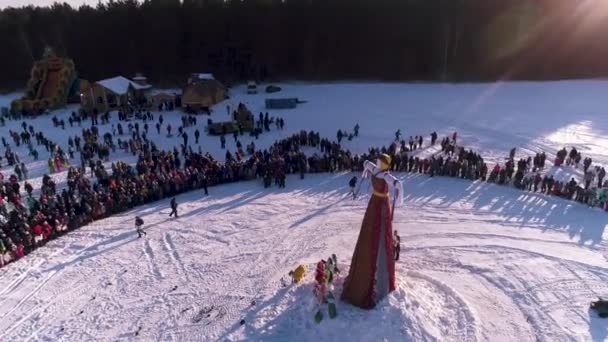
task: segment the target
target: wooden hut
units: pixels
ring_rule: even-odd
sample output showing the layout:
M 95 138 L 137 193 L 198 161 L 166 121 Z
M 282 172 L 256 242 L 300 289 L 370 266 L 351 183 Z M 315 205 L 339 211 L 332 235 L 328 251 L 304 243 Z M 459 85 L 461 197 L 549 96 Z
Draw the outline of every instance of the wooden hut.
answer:
M 210 74 L 194 74 L 189 78 L 188 85 L 183 89 L 182 96 L 182 107 L 195 111 L 200 110 L 209 110 L 210 107 L 222 101 L 226 98 L 226 88 Z
M 102 86 L 96 83 L 91 83 L 86 80 L 80 80 L 80 100 L 81 106 L 84 110 L 89 111 L 96 109 L 101 112 L 106 112 L 109 108 L 107 102 L 105 98 L 105 94 L 104 90 Z
M 163 92 L 159 93 L 151 96 L 152 103 L 155 108 L 162 104 L 168 103 L 169 102 L 173 104 L 175 107 L 175 103 L 176 95 L 170 94 Z
M 89 109 L 96 108 L 100 111 L 105 111 L 109 109 L 126 105 L 130 100 L 134 100 L 138 101 L 144 98 L 144 92 L 152 87 L 149 85 L 141 85 L 122 76 L 119 76 L 108 79 L 98 81 L 91 85 L 87 91 L 81 90 L 81 103 L 84 109 Z

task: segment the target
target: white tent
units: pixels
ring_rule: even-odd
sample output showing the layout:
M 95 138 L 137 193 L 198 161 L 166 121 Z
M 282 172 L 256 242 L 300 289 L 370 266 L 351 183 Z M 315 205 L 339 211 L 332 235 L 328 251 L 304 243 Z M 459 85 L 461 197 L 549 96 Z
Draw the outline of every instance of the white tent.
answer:
M 126 95 L 129 89 L 129 86 L 131 86 L 136 90 L 143 90 L 151 88 L 151 85 L 141 85 L 137 83 L 122 76 L 117 76 L 112 78 L 107 79 L 96 82 L 97 83 L 106 89 L 117 95 Z
M 195 73 L 195 74 L 199 80 L 213 80 L 215 79 L 213 74 L 211 73 Z

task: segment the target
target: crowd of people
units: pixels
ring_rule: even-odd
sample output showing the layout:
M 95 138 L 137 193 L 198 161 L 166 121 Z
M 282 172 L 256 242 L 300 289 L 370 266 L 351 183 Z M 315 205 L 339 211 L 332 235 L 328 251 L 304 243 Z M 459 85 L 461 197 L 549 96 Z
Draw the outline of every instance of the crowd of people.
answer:
M 499 184 L 510 184 L 523 190 L 550 194 L 592 205 L 605 207 L 608 202 L 608 182 L 604 183 L 605 171 L 601 166 L 592 167 L 592 159 L 584 158 L 574 148 L 568 153 L 565 149 L 558 152 L 555 165 L 569 164 L 577 167 L 582 159 L 585 177 L 583 182 L 561 182 L 548 175 L 540 176 L 547 160 L 544 153 L 515 162 L 515 148 L 504 165 L 497 164 L 490 170 L 482 156 L 457 144 L 457 132 L 440 140 L 441 150 L 423 159 L 417 152 L 425 144 L 421 135 L 401 140 L 401 131 L 396 131 L 395 140 L 389 147 L 370 148 L 367 153 L 356 155 L 345 149 L 337 142 L 322 138 L 318 132 L 303 131 L 276 142 L 266 149 L 257 149 L 254 142 L 244 148 L 236 136 L 237 150 L 234 154 L 227 150 L 224 163 L 216 160 L 211 154 L 193 150 L 183 128 L 196 126 L 196 116 L 183 115 L 178 131 L 183 140 L 180 150 L 160 150 L 148 136 L 148 122 L 153 123 L 154 117 L 150 112 L 133 111 L 126 114 L 120 112 L 117 126 L 112 125 L 112 132 L 101 135 L 93 116 L 74 116 L 74 122 L 81 123 L 83 119 L 90 118 L 92 128 L 83 128 L 81 136 L 68 137 L 68 153 L 24 122 L 21 133 L 10 131 L 14 145 L 26 144 L 33 149 L 32 137 L 50 153 L 49 164 L 50 173 L 67 169 L 67 186 L 60 190 L 49 175 L 44 175 L 39 193 L 35 195 L 33 186 L 28 181 L 28 171 L 3 136 L 2 140 L 8 165 L 15 165 L 15 173 L 6 179 L 0 174 L 0 266 L 25 255 L 50 240 L 91 222 L 138 206 L 174 196 L 184 192 L 201 189 L 207 194 L 211 185 L 258 179 L 267 188 L 274 185 L 284 189 L 288 174 L 297 174 L 303 179 L 306 173 L 362 171 L 364 160 L 375 159 L 381 152 L 392 155 L 391 170 L 398 172 L 409 172 L 492 182 Z M 138 157 L 134 166 L 120 161 L 112 163 L 107 171 L 104 163 L 117 148 Z M 338 131 L 338 142 L 345 138 L 350 140 L 360 134 L 358 123 L 352 132 Z M 115 136 L 125 135 L 121 124 L 131 116 L 144 122 L 127 122 L 128 138 L 114 140 Z M 261 115 L 255 126 L 265 130 L 269 128 L 270 120 L 267 115 Z M 70 165 L 76 151 L 80 153 L 80 166 Z M 159 135 L 164 121 L 161 113 L 156 124 Z M 437 143 L 437 132 L 430 135 L 430 147 Z M 177 215 L 177 203 L 172 199 L 172 214 Z M 110 118 L 102 114 L 102 124 L 110 124 Z M 194 133 L 197 144 L 200 134 L 198 128 Z M 279 130 L 284 123 L 281 118 L 276 125 Z M 61 121 L 54 118 L 53 123 L 61 127 Z M 304 147 L 315 152 L 305 154 Z M 22 194 L 20 180 L 25 180 Z M 138 235 L 145 234 L 138 225 Z M 349 185 L 354 188 L 352 179 Z
M 525 191 L 539 192 L 575 201 L 594 207 L 600 207 L 608 211 L 608 180 L 605 180 L 606 172 L 603 166 L 597 165 L 592 167 L 593 160 L 588 157 L 584 159 L 574 146 L 569 152 L 564 148 L 556 153 L 554 166 L 559 167 L 565 164 L 578 170 L 582 159 L 583 163 L 583 180 L 577 181 L 573 176 L 568 180 L 556 180 L 553 175 L 545 172 L 546 158 L 545 152 L 537 153 L 534 157 L 522 158 L 515 162 L 516 148 L 512 149 L 504 164 L 496 163 L 490 170 L 481 155 L 458 145 L 456 131 L 451 137 L 447 136 L 441 140 L 441 152 L 433 154 L 427 158 L 421 158 L 413 155 L 417 148 L 421 148 L 414 143 L 408 147 L 404 140 L 398 141 L 401 132 L 397 131 L 395 141 L 388 148 L 376 149 L 370 149 L 369 154 L 361 156 L 362 160 L 375 158 L 379 153 L 387 153 L 393 156 L 391 170 L 399 172 L 409 172 L 427 174 L 431 177 L 436 176 L 458 177 L 464 179 L 485 181 L 502 185 L 510 185 Z M 437 138 L 435 131 L 431 135 L 431 146 Z
M 305 131 L 274 143 L 268 149 L 256 149 L 254 143 L 247 146 L 247 152 L 241 150 L 237 158 L 227 151 L 225 163 L 214 159 L 209 153 L 195 152 L 185 138 L 180 151 L 175 148 L 169 151 L 160 150 L 153 141 L 146 137 L 146 129 L 140 130 L 138 123 L 129 123 L 130 139 L 114 141 L 113 134 L 107 133 L 101 136 L 97 124 L 91 117 L 91 128 L 83 128 L 81 136 L 69 137 L 67 155 L 61 147 L 45 138 L 42 132 L 35 133 L 41 137 L 39 144 L 45 145 L 50 154 L 48 170 L 52 173 L 67 169 L 67 187 L 59 190 L 50 176 L 44 175 L 39 193 L 35 196 L 33 187 L 24 176 L 25 164 L 20 164 L 18 175 L 12 175 L 5 181 L 2 176 L 0 191 L 0 267 L 25 255 L 48 241 L 96 220 L 148 203 L 196 189 L 202 189 L 208 195 L 208 186 L 244 180 L 260 179 L 267 188 L 273 183 L 284 188 L 287 174 L 299 173 L 303 177 L 306 172 L 329 172 L 350 170 L 352 166 L 350 152 L 343 150 L 340 145 L 321 138 L 318 133 Z M 115 151 L 118 146 L 139 157 L 136 164 L 132 166 L 120 161 L 111 164 L 110 170 L 106 170 L 103 161 L 108 161 L 111 151 Z M 185 115 L 182 122 L 185 127 L 196 125 L 196 118 Z M 301 151 L 303 146 L 317 148 L 318 152 L 308 157 Z M 81 162 L 78 168 L 68 162 L 74 158 L 74 151 L 79 152 Z M 21 135 L 11 133 L 14 143 Z M 25 180 L 23 195 L 20 183 L 21 179 Z M 10 145 L 6 143 L 6 150 L 10 153 Z M 145 114 L 146 119 L 154 119 Z

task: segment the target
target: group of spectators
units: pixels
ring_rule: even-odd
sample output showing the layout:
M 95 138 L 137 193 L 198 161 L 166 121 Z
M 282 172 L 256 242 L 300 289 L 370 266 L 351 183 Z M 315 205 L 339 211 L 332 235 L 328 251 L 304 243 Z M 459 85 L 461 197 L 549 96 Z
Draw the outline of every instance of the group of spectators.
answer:
M 550 175 L 540 176 L 546 160 L 545 153 L 515 162 L 515 148 L 504 165 L 497 164 L 490 170 L 482 156 L 457 144 L 457 133 L 440 140 L 441 150 L 427 157 L 420 157 L 424 142 L 421 135 L 407 140 L 399 140 L 400 132 L 395 133 L 397 138 L 389 147 L 371 148 L 362 155 L 354 155 L 336 142 L 320 137 L 320 133 L 303 131 L 276 142 L 266 149 L 256 149 L 254 142 L 240 149 L 234 155 L 227 151 L 225 161 L 221 162 L 199 148 L 195 152 L 185 137 L 181 149 L 161 150 L 147 136 L 147 122 L 142 129 L 137 122 L 128 124 L 129 139 L 114 142 L 115 130 L 102 136 L 91 116 L 92 128 L 83 128 L 81 136 L 69 137 L 67 154 L 56 144 L 45 138 L 43 132 L 36 132 L 24 123 L 22 133 L 10 132 L 14 143 L 33 144 L 29 137 L 35 136 L 37 145 L 44 145 L 50 154 L 49 167 L 51 172 L 67 168 L 67 183 L 60 190 L 49 175 L 43 175 L 41 188 L 37 192 L 28 181 L 27 170 L 10 149 L 10 145 L 2 138 L 7 153 L 14 154 L 10 161 L 20 170 L 6 179 L 0 174 L 0 266 L 22 257 L 52 239 L 89 223 L 129 209 L 189 191 L 202 189 L 206 195 L 210 186 L 247 180 L 258 180 L 266 187 L 285 187 L 287 175 L 296 174 L 303 178 L 308 173 L 362 171 L 364 160 L 375 159 L 381 152 L 393 155 L 391 170 L 398 172 L 409 172 L 492 182 L 499 184 L 510 184 L 525 191 L 537 191 L 579 201 L 590 205 L 607 207 L 608 192 L 604 183 L 605 171 L 601 166 L 592 167 L 590 158 L 583 159 L 585 180 L 579 184 L 573 179 L 568 182 L 557 181 Z M 118 161 L 106 167 L 110 155 L 117 147 L 138 157 L 134 166 Z M 564 154 L 561 150 L 556 159 L 556 165 L 566 163 L 577 167 L 582 158 L 577 151 Z M 187 115 L 182 118 L 182 127 L 196 126 L 196 117 Z M 339 139 L 359 136 L 359 125 L 351 132 L 338 132 Z M 145 121 L 155 120 L 153 115 L 146 113 L 130 113 Z M 80 163 L 78 167 L 68 164 L 76 152 L 80 152 Z M 259 125 L 265 129 L 270 120 L 260 114 Z M 432 132 L 429 146 L 437 144 L 437 134 Z M 129 117 L 121 113 L 121 122 Z M 163 119 L 160 114 L 158 124 L 162 125 Z M 19 180 L 25 180 L 22 190 Z M 109 123 L 104 117 L 102 122 Z
M 124 146 L 139 158 L 134 166 L 120 161 L 112 163 L 107 171 L 103 162 L 116 147 L 113 140 L 113 134 L 107 133 L 101 136 L 96 124 L 89 128 L 83 128 L 81 136 L 68 137 L 69 153 L 65 153 L 58 144 L 50 143 L 49 172 L 59 172 L 63 166 L 68 169 L 66 186 L 60 190 L 49 175 L 44 175 L 39 192 L 35 194 L 33 186 L 26 180 L 22 189 L 19 181 L 27 177 L 11 175 L 7 181 L 0 175 L 0 266 L 24 256 L 50 240 L 93 221 L 148 203 L 189 191 L 203 189 L 207 195 L 209 186 L 231 182 L 260 179 L 267 188 L 273 183 L 284 188 L 287 174 L 298 173 L 303 177 L 306 172 L 329 172 L 350 170 L 353 164 L 350 152 L 343 150 L 340 145 L 321 138 L 318 133 L 304 131 L 276 142 L 268 148 L 256 150 L 254 144 L 249 145 L 247 153 L 238 159 L 228 155 L 224 162 L 217 161 L 209 153 L 195 152 L 185 140 L 181 150 L 174 149 L 167 151 L 161 150 L 135 125 L 130 125 L 131 136 L 128 142 L 119 140 L 118 147 Z M 80 153 L 81 163 L 79 167 L 70 166 L 68 161 L 74 158 L 74 150 Z M 310 156 L 304 155 L 302 146 L 318 149 Z M 195 121 L 186 115 L 182 120 L 185 126 L 193 125 Z
M 588 157 L 583 159 L 582 155 L 573 147 L 569 152 L 564 148 L 556 153 L 554 166 L 558 168 L 565 164 L 579 170 L 582 161 L 583 179 L 578 181 L 572 176 L 569 180 L 557 179 L 549 172 L 545 172 L 546 158 L 545 152 L 537 153 L 534 157 L 522 158 L 515 162 L 516 148 L 512 149 L 504 164 L 496 163 L 490 170 L 481 155 L 456 144 L 457 133 L 453 133 L 452 137 L 447 136 L 441 140 L 441 151 L 425 158 L 418 157 L 414 155 L 417 148 L 414 143 L 410 148 L 404 141 L 396 141 L 387 148 L 377 149 L 370 149 L 368 154 L 361 156 L 362 160 L 373 159 L 380 153 L 387 153 L 393 156 L 391 170 L 399 172 L 409 172 L 427 174 L 431 177 L 436 176 L 442 176 L 455 177 L 463 179 L 485 181 L 502 185 L 510 185 L 525 191 L 539 192 L 575 201 L 594 207 L 600 207 L 608 211 L 608 180 L 605 180 L 606 172 L 603 166 L 598 165 L 592 166 L 592 159 Z M 431 146 L 437 138 L 435 131 L 431 135 Z

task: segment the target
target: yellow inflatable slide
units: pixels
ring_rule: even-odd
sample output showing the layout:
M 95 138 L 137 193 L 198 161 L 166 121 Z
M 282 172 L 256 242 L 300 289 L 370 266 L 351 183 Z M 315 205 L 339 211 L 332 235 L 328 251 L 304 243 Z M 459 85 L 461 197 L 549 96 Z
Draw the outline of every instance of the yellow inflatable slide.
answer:
M 32 115 L 40 114 L 49 109 L 55 109 L 63 106 L 67 103 L 68 97 L 71 93 L 78 90 L 78 79 L 75 68 L 74 62 L 70 59 L 57 57 L 51 48 L 47 47 L 41 60 L 35 62 L 31 70 L 30 78 L 27 85 L 27 89 L 23 98 L 16 100 L 11 103 L 11 110 L 16 113 L 22 113 Z

